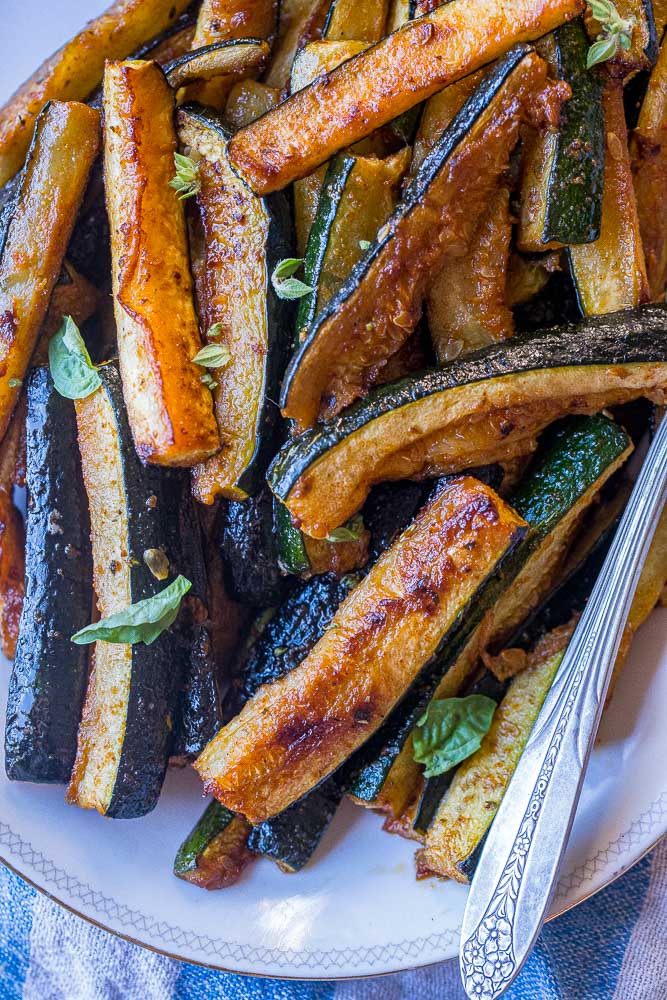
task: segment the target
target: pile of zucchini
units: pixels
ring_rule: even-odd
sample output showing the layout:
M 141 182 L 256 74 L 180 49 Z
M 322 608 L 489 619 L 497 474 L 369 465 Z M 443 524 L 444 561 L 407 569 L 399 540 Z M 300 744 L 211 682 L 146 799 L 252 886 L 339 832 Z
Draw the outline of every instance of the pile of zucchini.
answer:
M 208 890 L 228 886 L 260 854 L 293 873 L 309 862 L 344 796 L 383 815 L 385 830 L 417 842 L 416 873 L 467 880 L 595 579 L 633 483 L 628 457 L 662 418 L 667 396 L 667 87 L 663 13 L 646 0 L 454 0 L 440 5 L 429 0 L 119 0 L 35 72 L 0 111 L 0 645 L 12 663 L 5 730 L 5 768 L 12 781 L 62 783 L 68 803 L 116 818 L 138 818 L 155 807 L 169 766 L 194 766 L 212 800 L 176 854 L 175 875 Z M 644 566 L 616 669 L 619 673 L 634 633 L 660 601 L 667 581 L 667 513 Z M 28 490 L 25 520 L 16 505 L 16 488 Z

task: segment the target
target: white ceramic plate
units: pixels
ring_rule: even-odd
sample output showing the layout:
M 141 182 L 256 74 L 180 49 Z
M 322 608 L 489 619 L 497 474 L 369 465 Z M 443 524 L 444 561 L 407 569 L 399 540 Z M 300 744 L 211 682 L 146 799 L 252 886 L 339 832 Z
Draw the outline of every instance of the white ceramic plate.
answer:
M 380 818 L 345 803 L 328 833 L 312 865 L 299 875 L 284 876 L 270 862 L 257 862 L 234 888 L 209 894 L 175 879 L 170 872 L 175 850 L 201 811 L 200 785 L 193 771 L 170 773 L 159 805 L 151 815 L 139 821 L 112 821 L 64 805 L 62 788 L 11 784 L 5 779 L 3 762 L 0 766 L 0 857 L 27 879 L 67 907 L 117 933 L 177 957 L 244 973 L 305 978 L 355 977 L 395 971 L 436 962 L 455 955 L 466 890 L 458 884 L 414 881 L 411 843 L 382 834 Z M 663 707 L 667 702 L 667 611 L 656 612 L 637 639 L 593 756 L 554 905 L 554 913 L 570 907 L 604 886 L 638 859 L 667 829 L 667 734 Z M 26 0 L 7 6 L 2 15 L 3 38 L 8 39 L 0 66 L 0 102 L 49 52 L 106 4 L 101 0 L 62 0 L 57 4 Z M 4 718 L 8 665 L 0 663 L 0 718 Z

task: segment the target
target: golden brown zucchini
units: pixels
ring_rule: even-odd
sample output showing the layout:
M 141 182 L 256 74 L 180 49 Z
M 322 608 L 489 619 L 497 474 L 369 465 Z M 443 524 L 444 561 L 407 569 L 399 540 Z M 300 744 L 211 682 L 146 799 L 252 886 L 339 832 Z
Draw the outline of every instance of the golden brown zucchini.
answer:
M 485 346 L 511 337 L 514 331 L 513 316 L 507 302 L 507 272 L 512 231 L 512 219 L 509 189 L 502 187 L 493 196 L 464 257 L 448 257 L 447 262 L 428 290 L 426 300 L 429 329 L 438 360 L 442 363 Z
M 388 5 L 387 0 L 368 0 L 364 4 L 357 0 L 330 0 L 328 12 L 323 31 L 323 37 L 331 41 L 348 40 L 359 40 L 372 44 L 378 41 L 384 33 Z
M 283 810 L 326 777 L 369 738 L 436 653 L 446 635 L 457 625 L 470 599 L 524 533 L 524 523 L 489 488 L 471 478 L 463 477 L 446 483 L 343 603 L 323 636 L 300 665 L 275 683 L 264 686 L 208 746 L 194 765 L 208 788 L 220 802 L 257 823 Z
M 265 84 L 283 91 L 288 88 L 293 63 L 298 52 L 311 41 L 320 38 L 326 17 L 330 0 L 281 0 L 280 7 L 278 35 L 274 45 L 271 63 L 264 79 Z
M 118 0 L 108 10 L 87 24 L 85 28 L 41 65 L 0 110 L 0 186 L 13 176 L 21 166 L 30 143 L 36 117 L 50 99 L 82 101 L 88 97 L 102 80 L 105 60 L 123 58 L 170 26 L 188 6 L 191 0 Z
M 444 131 L 448 128 L 465 103 L 473 94 L 488 71 L 486 67 L 446 87 L 428 100 L 425 104 L 415 139 L 411 172 L 416 173 L 422 162 L 440 140 Z
M 515 42 L 528 41 L 543 34 L 581 12 L 584 0 L 517 0 L 510 6 L 500 0 L 453 0 L 407 25 L 292 97 L 268 115 L 239 132 L 232 141 L 229 157 L 258 194 L 276 190 L 306 175 L 337 152 L 395 118 L 450 83 L 465 76 L 508 51 Z
M 416 855 L 418 878 L 434 875 L 447 876 L 467 884 L 468 879 L 460 868 L 481 840 L 491 823 L 511 778 L 562 659 L 563 651 L 571 633 L 567 629 L 560 632 L 560 643 L 551 633 L 533 652 L 529 667 L 513 680 L 509 690 L 496 710 L 490 730 L 484 738 L 480 749 L 460 765 L 433 821 L 427 832 L 425 846 Z
M 327 41 L 312 42 L 301 50 L 295 58 L 291 75 L 291 92 L 294 93 L 304 88 L 321 75 L 326 74 L 365 48 L 366 44 L 358 41 Z M 321 166 L 306 177 L 295 182 L 293 189 L 297 255 L 304 256 L 311 227 L 317 212 L 319 197 L 326 172 L 326 166 Z
M 634 189 L 651 299 L 660 301 L 664 298 L 667 279 L 667 202 L 665 198 L 667 187 L 667 44 L 663 41 L 657 63 L 651 75 L 630 145 Z
M 600 235 L 595 242 L 571 246 L 568 251 L 572 275 L 583 315 L 602 315 L 650 301 L 648 282 L 633 186 L 624 109 L 622 80 L 608 78 L 603 95 L 603 104 L 606 139 L 604 181 Z
M 192 487 L 196 499 L 209 505 L 219 496 L 241 501 L 263 486 L 266 467 L 274 446 L 273 434 L 279 415 L 275 401 L 289 344 L 285 303 L 277 297 L 270 278 L 279 260 L 289 256 L 288 225 L 282 195 L 269 200 L 256 197 L 230 167 L 225 156 L 229 137 L 219 121 L 194 104 L 178 110 L 179 140 L 198 160 L 199 188 L 196 198 L 197 217 L 193 222 L 193 251 L 196 262 L 198 308 L 211 343 L 229 349 L 229 363 L 213 372 L 217 385 L 214 389 L 215 413 L 223 447 L 217 454 L 193 469 Z
M 52 102 L 38 118 L 33 141 L 20 182 L 18 194 L 0 249 L 0 440 L 6 431 L 43 324 L 46 317 L 52 291 L 56 283 L 93 161 L 99 148 L 99 113 L 83 104 Z
M 303 531 L 316 537 L 326 537 L 360 508 L 374 482 L 450 473 L 510 459 L 533 450 L 536 436 L 551 422 L 568 413 L 594 413 L 608 406 L 645 395 L 661 403 L 667 387 L 667 308 L 660 304 L 586 320 L 579 324 L 525 334 L 442 367 L 373 390 L 367 399 L 348 409 L 341 417 L 306 433 L 281 450 L 267 475 L 272 490 L 287 507 Z
M 518 137 L 520 122 L 539 103 L 551 114 L 557 113 L 559 98 L 546 81 L 546 64 L 531 50 L 518 46 L 490 74 L 422 166 L 399 205 L 339 293 L 311 325 L 287 372 L 281 399 L 283 413 L 304 430 L 318 419 L 333 417 L 376 382 L 379 369 L 403 345 L 420 318 L 424 291 L 442 268 L 443 259 L 466 251 L 480 215 L 497 189 Z
M 254 80 L 246 80 L 236 84 L 229 93 L 225 110 L 225 119 L 234 130 L 241 128 L 253 121 L 273 108 L 279 103 L 280 95 L 278 91 Z
M 25 533 L 23 519 L 13 500 L 13 487 L 20 479 L 23 460 L 22 452 L 25 442 L 25 421 L 26 417 L 25 396 L 21 395 L 10 425 L 0 446 L 0 647 L 7 659 L 14 659 L 24 592 L 25 552 Z
M 107 63 L 104 88 L 105 134 L 105 185 L 111 232 L 114 302 L 124 394 L 137 452 L 143 461 L 166 465 L 193 465 L 211 455 L 220 446 L 211 393 L 201 379 L 203 369 L 192 361 L 202 346 L 194 308 L 183 204 L 169 182 L 173 179 L 176 139 L 173 121 L 173 96 L 161 70 L 152 62 Z
M 202 0 L 197 17 L 196 28 L 192 48 L 196 49 L 220 42 L 243 38 L 255 38 L 270 39 L 276 30 L 277 0 Z

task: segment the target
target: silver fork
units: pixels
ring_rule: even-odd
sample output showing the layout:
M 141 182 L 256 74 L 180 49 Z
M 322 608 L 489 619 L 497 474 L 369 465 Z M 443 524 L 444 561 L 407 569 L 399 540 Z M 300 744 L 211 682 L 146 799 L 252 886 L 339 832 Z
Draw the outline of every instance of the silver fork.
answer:
M 667 495 L 667 418 L 661 422 L 645 460 L 602 569 L 491 828 L 474 877 L 464 915 L 460 951 L 460 967 L 464 987 L 470 998 L 491 1000 L 502 995 L 518 975 L 529 954 L 547 914 L 574 817 L 590 753 L 596 735 L 612 670 L 641 570 Z

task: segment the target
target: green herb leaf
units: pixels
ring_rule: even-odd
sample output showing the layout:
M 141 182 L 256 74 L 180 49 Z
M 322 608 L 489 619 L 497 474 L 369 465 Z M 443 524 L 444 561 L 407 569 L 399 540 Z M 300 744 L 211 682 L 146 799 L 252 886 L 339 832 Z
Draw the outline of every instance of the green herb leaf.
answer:
M 59 330 L 50 338 L 48 351 L 50 369 L 56 390 L 65 398 L 77 400 L 88 397 L 100 387 L 101 381 L 97 369 L 93 364 L 78 328 L 71 316 L 65 316 Z
M 274 280 L 280 280 L 292 276 L 301 266 L 304 262 L 304 258 L 286 258 L 279 261 L 275 268 L 272 276 Z
M 87 644 L 97 641 L 102 641 L 110 643 L 129 644 L 142 642 L 148 645 L 155 641 L 161 633 L 170 627 L 177 617 L 183 596 L 191 589 L 192 583 L 180 574 L 167 588 L 152 597 L 140 601 L 126 609 L 90 625 L 73 635 L 71 641 L 77 644 Z
M 200 381 L 205 385 L 213 392 L 218 386 L 218 382 L 209 374 L 211 373 L 206 372 L 200 377 Z
M 629 51 L 632 41 L 632 35 L 635 23 L 635 18 L 622 18 L 611 0 L 589 0 L 588 6 L 593 17 L 600 25 L 600 32 L 595 41 L 589 49 L 587 56 L 587 69 L 616 57 L 621 49 Z
M 364 523 L 361 515 L 356 515 L 344 525 L 336 529 L 327 537 L 327 541 L 331 543 L 337 543 L 358 540 L 364 530 Z
M 490 728 L 497 703 L 484 695 L 471 695 L 464 698 L 453 698 L 432 701 L 424 715 L 418 722 L 413 733 L 414 760 L 426 766 L 425 777 L 430 778 L 443 774 L 478 750 L 484 737 Z
M 359 240 L 359 246 L 362 251 L 365 251 L 369 249 L 371 245 L 371 242 L 367 240 Z
M 180 201 L 193 196 L 199 192 L 200 188 L 199 170 L 198 165 L 192 158 L 179 153 L 174 153 L 174 160 L 176 171 L 174 178 L 168 184 L 178 192 Z
M 299 299 L 314 291 L 313 287 L 292 276 L 303 263 L 303 259 L 293 258 L 287 258 L 278 262 L 271 277 L 273 287 L 279 298 L 290 300 Z
M 222 368 L 229 364 L 231 360 L 231 353 L 226 345 L 208 344 L 201 349 L 192 359 L 193 362 L 203 367 L 210 368 Z
M 222 332 L 222 322 L 216 322 L 208 329 L 207 334 L 207 339 L 214 339 L 220 336 Z
M 9 378 L 8 384 L 10 388 L 17 388 L 23 386 L 23 380 L 18 378 Z

